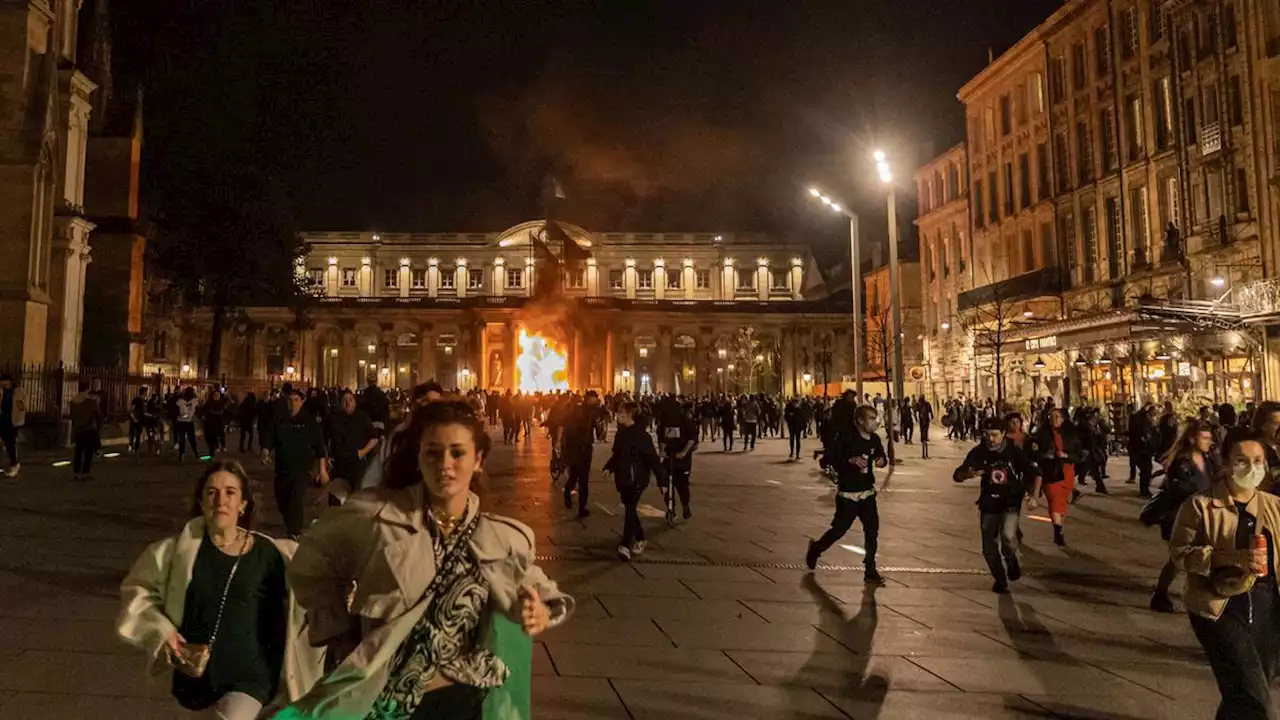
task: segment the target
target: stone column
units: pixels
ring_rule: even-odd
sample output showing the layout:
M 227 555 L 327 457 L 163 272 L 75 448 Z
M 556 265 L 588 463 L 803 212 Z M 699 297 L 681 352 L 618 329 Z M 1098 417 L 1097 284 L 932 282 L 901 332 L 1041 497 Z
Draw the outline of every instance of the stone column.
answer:
M 655 260 L 653 272 L 653 289 L 655 299 L 665 299 L 666 289 L 666 270 L 664 262 Z
M 785 327 L 780 334 L 781 338 L 782 376 L 782 394 L 786 396 L 795 395 L 797 391 L 794 354 L 795 350 L 794 330 Z
M 583 350 L 582 333 L 579 327 L 575 326 L 573 330 L 572 343 L 570 353 L 571 373 L 569 379 L 570 388 L 576 390 L 585 387 L 585 379 L 582 372 L 583 364 Z
M 481 360 L 478 366 L 473 365 L 471 369 L 477 380 L 477 386 L 486 389 L 490 388 L 492 383 L 490 376 L 489 366 L 490 350 L 488 340 L 487 323 L 482 321 L 474 325 L 474 332 L 479 334 L 478 348 Z
M 356 341 L 356 332 L 352 330 L 343 330 L 342 335 L 342 345 L 340 353 L 340 381 L 355 392 L 360 389 L 357 350 L 355 345 Z M 265 368 L 265 342 L 263 352 L 264 370 Z M 258 337 L 261 338 L 261 330 Z
M 265 332 L 260 326 L 256 327 L 251 325 L 247 339 L 250 344 L 250 355 L 251 359 L 250 374 L 254 380 L 265 380 L 267 376 L 267 367 L 265 337 Z
M 672 332 L 670 327 L 660 327 L 658 335 L 658 351 L 656 375 L 658 376 L 653 386 L 656 392 L 674 392 L 674 371 L 672 365 Z
M 431 331 L 432 327 L 428 324 L 422 327 L 419 338 L 418 382 L 422 383 L 429 379 L 436 379 L 435 356 L 435 337 Z
M 389 387 L 399 387 L 399 349 L 396 337 L 392 337 L 387 344 L 386 362 L 389 373 L 386 377 L 386 382 Z
M 606 331 L 605 346 L 604 376 L 602 379 L 602 384 L 606 392 L 614 392 L 615 386 L 614 354 L 615 336 L 612 330 Z
M 506 325 L 505 341 L 506 347 L 506 384 L 514 391 L 518 389 L 518 376 L 517 361 L 520 351 L 518 340 L 518 328 L 514 320 L 507 320 Z

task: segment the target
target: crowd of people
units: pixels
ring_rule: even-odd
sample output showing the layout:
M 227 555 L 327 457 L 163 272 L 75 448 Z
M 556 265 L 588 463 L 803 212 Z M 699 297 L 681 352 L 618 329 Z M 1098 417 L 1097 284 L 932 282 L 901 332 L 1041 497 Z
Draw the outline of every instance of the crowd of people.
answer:
M 894 401 L 847 391 L 838 398 L 711 394 L 693 396 L 572 393 L 451 392 L 429 382 L 404 393 L 283 388 L 259 396 L 188 387 L 157 397 L 143 389 L 130 405 L 130 446 L 136 453 L 195 452 L 198 428 L 210 457 L 226 452 L 230 429 L 238 435 L 237 449 L 269 467 L 286 535 L 275 539 L 255 531 L 254 483 L 239 462 L 216 456 L 198 481 L 190 521 L 180 534 L 149 547 L 126 579 L 118 632 L 173 676 L 172 693 L 188 709 L 216 708 L 223 718 L 252 718 L 269 708 L 281 718 L 322 716 L 479 718 L 528 716 L 527 655 L 529 636 L 566 619 L 574 604 L 533 563 L 533 533 L 517 521 L 482 512 L 472 486 L 490 452 L 489 426 L 502 428 L 503 444 L 549 441 L 566 508 L 587 519 L 595 447 L 612 437 L 603 467 L 623 508 L 618 558 L 628 562 L 647 550 L 639 506 L 648 485 L 657 483 L 672 518 L 691 519 L 695 450 L 709 441 L 726 453 L 752 453 L 759 438 L 786 438 L 791 462 L 801 461 L 805 438 L 837 490 L 830 529 L 808 544 L 809 569 L 858 522 L 862 523 L 865 583 L 885 585 L 877 564 L 879 521 L 877 471 L 890 467 L 885 441 L 928 443 L 934 408 L 922 397 Z M 1217 677 L 1225 708 L 1267 708 L 1280 645 L 1274 534 L 1280 527 L 1280 404 L 1204 407 L 1193 417 L 1179 417 L 1171 403 L 1128 408 L 1059 407 L 1045 398 L 1025 408 L 952 398 L 940 410 L 949 439 L 975 443 L 951 475 L 958 484 L 977 478 L 978 533 L 995 592 L 1004 594 L 1021 577 L 1022 510 L 1045 505 L 1056 545 L 1066 545 L 1066 521 L 1086 482 L 1108 495 L 1107 459 L 1123 450 L 1139 494 L 1148 500 L 1140 519 L 1158 529 L 1171 550 L 1150 597 L 1153 611 L 1176 612 L 1170 589 L 1185 574 L 1183 602 Z M 82 387 L 71 403 L 76 477 L 87 478 L 103 416 L 90 387 Z M 309 494 L 316 485 L 326 488 L 332 510 L 308 525 L 304 516 Z

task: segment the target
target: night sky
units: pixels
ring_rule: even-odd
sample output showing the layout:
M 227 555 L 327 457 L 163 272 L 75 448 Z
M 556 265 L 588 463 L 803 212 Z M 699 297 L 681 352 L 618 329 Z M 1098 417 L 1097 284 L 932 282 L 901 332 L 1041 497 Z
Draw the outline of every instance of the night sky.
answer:
M 593 230 L 709 231 L 762 230 L 824 244 L 846 232 L 802 195 L 807 183 L 817 181 L 874 215 L 882 201 L 872 181 L 871 148 L 882 145 L 898 161 L 898 176 L 909 178 L 913 166 L 963 139 L 962 111 L 954 94 L 986 62 L 989 45 L 999 53 L 1061 5 L 1063 0 L 974 0 L 962 3 L 915 0 L 774 1 L 744 0 L 564 2 L 449 2 L 441 0 L 112 0 L 118 87 L 136 81 L 146 85 L 145 193 L 153 207 L 188 167 L 203 162 L 249 163 L 281 180 L 302 229 L 493 231 L 541 214 L 544 179 L 554 173 L 569 195 L 554 213 Z

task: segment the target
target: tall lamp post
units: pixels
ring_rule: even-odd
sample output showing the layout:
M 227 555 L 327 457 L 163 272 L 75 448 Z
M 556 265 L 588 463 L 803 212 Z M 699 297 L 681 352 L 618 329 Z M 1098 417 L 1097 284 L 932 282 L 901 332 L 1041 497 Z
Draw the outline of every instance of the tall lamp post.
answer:
M 893 343 L 893 402 L 887 403 L 891 408 L 888 418 L 890 424 L 889 435 L 889 455 L 893 458 L 893 419 L 897 408 L 892 408 L 894 402 L 900 402 L 904 395 L 902 344 L 903 337 L 899 291 L 898 226 L 896 214 L 896 199 L 892 172 L 884 152 L 877 150 L 873 155 L 879 179 L 888 189 L 887 193 L 889 260 L 889 287 L 891 310 L 891 327 Z
M 863 370 L 861 290 L 859 239 L 859 223 L 857 215 L 848 210 L 846 206 L 834 200 L 815 187 L 810 187 L 809 194 L 837 213 L 841 214 L 848 218 L 850 229 L 851 275 L 852 315 L 854 320 L 853 337 L 853 348 L 855 387 L 860 402 L 863 396 Z M 828 380 L 824 373 L 824 383 Z

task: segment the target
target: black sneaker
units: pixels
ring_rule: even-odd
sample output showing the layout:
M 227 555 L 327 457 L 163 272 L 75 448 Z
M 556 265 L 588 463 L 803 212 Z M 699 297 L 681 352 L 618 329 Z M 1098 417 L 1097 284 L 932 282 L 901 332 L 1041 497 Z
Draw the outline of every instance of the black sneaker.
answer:
M 1174 604 L 1167 594 L 1161 593 L 1154 593 L 1150 602 L 1150 609 L 1156 612 L 1165 613 L 1175 613 L 1176 609 Z
M 815 552 L 814 541 L 810 540 L 806 551 L 805 564 L 809 570 L 815 570 L 820 553 Z
M 1022 575 L 1020 565 L 1016 560 L 1012 560 L 1007 563 L 1007 571 L 1008 579 L 1010 582 L 1019 580 Z
M 566 509 L 573 509 L 573 504 L 572 497 L 570 493 L 564 493 L 564 502 Z
M 1009 594 L 1010 591 L 1007 583 L 997 581 L 993 584 L 992 589 L 993 592 L 999 594 Z
M 585 508 L 580 508 L 578 512 L 578 518 L 587 518 L 591 515 L 589 509 Z
M 878 572 L 875 568 L 868 568 L 864 575 L 864 582 L 869 585 L 883 587 L 887 585 L 887 581 Z
M 692 512 L 689 506 L 683 506 L 683 518 L 687 520 L 692 518 Z
M 1060 526 L 1054 526 L 1054 544 L 1061 547 L 1066 545 L 1064 533 Z

